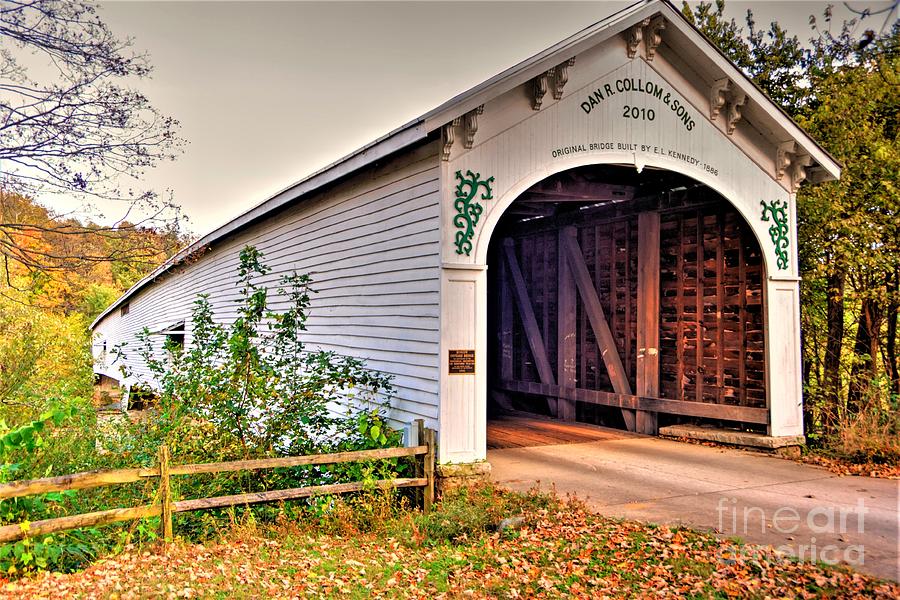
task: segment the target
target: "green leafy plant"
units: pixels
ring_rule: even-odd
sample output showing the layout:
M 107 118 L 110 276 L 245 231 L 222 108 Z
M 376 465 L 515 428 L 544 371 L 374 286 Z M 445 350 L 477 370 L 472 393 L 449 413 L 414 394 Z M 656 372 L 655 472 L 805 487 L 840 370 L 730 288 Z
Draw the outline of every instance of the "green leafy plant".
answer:
M 156 396 L 145 418 L 135 424 L 122 450 L 141 463 L 152 464 L 159 444 L 167 444 L 176 462 L 202 462 L 368 449 L 400 445 L 402 434 L 392 429 L 386 418 L 387 399 L 392 391 L 389 377 L 367 368 L 362 360 L 306 347 L 302 338 L 308 319 L 312 293 L 309 276 L 296 273 L 282 277 L 273 291 L 259 282 L 271 272 L 257 249 L 249 245 L 240 252 L 238 270 L 240 291 L 231 324 L 218 321 L 208 296 L 197 296 L 187 328 L 190 335 L 183 346 L 145 330 L 138 336 L 138 353 L 152 377 L 141 384 L 152 387 Z M 391 478 L 408 469 L 408 460 L 388 459 L 373 464 L 351 463 L 184 477 L 173 480 L 173 493 L 179 497 L 204 497 L 265 490 L 363 480 L 377 471 L 377 478 Z M 215 535 L 224 519 L 246 518 L 242 513 L 250 511 L 260 520 L 275 519 L 283 510 L 277 506 L 254 507 L 179 516 L 179 531 L 191 537 Z M 339 405 L 350 412 L 332 410 Z M 114 351 L 124 356 L 125 347 Z
M 239 268 L 240 294 L 237 304 L 237 318 L 229 326 L 217 322 L 208 296 L 200 295 L 195 302 L 190 323 L 191 343 L 185 351 L 168 340 L 161 345 L 146 328 L 140 336 L 140 355 L 160 390 L 155 419 L 157 441 L 172 442 L 174 433 L 186 419 L 210 423 L 229 439 L 237 441 L 244 456 L 307 453 L 329 448 L 334 440 L 360 433 L 376 445 L 385 445 L 398 438 L 390 435 L 381 414 L 384 404 L 379 398 L 391 393 L 389 377 L 366 368 L 360 359 L 305 347 L 300 334 L 306 329 L 311 295 L 309 275 L 294 274 L 281 277 L 276 299 L 287 306 L 283 311 L 272 310 L 268 289 L 256 281 L 270 272 L 257 248 L 249 246 L 241 250 Z M 351 404 L 365 406 L 363 412 L 353 418 L 334 415 L 328 408 L 333 403 Z
M 43 439 L 39 434 L 44 430 L 49 422 L 59 426 L 69 417 L 75 414 L 76 410 L 72 405 L 68 407 L 56 407 L 41 414 L 39 418 L 10 431 L 5 422 L 0 421 L 0 446 L 0 451 L 4 454 L 9 450 L 24 448 L 31 452 L 43 443 Z
M 389 378 L 366 368 L 361 360 L 306 348 L 301 339 L 310 307 L 309 276 L 295 274 L 282 278 L 274 293 L 257 282 L 269 272 L 259 252 L 250 246 L 240 253 L 241 291 L 233 324 L 217 322 L 209 298 L 200 295 L 195 303 L 189 325 L 190 343 L 182 345 L 144 331 L 139 336 L 139 355 L 153 377 L 131 388 L 131 395 L 141 394 L 147 409 L 140 420 L 105 419 L 101 427 L 89 400 L 72 396 L 44 402 L 52 408 L 42 413 L 17 413 L 14 428 L 0 420 L 0 479 L 6 481 L 66 474 L 93 469 L 154 465 L 160 444 L 167 444 L 177 464 L 376 448 L 400 444 L 401 434 L 391 428 L 384 413 L 391 390 Z M 397 493 L 384 494 L 373 482 L 392 478 L 409 469 L 408 458 L 367 462 L 176 477 L 171 483 L 174 497 L 195 498 L 350 481 L 368 482 L 367 488 L 348 501 L 363 507 L 359 527 L 369 527 L 403 502 Z M 23 540 L 0 547 L 0 571 L 12 576 L 48 569 L 71 570 L 98 555 L 158 540 L 158 517 L 109 527 L 71 531 L 47 536 L 26 536 Z M 25 529 L 35 520 L 154 502 L 156 490 L 154 481 L 24 497 L 0 502 L 0 524 L 21 523 Z M 282 505 L 263 505 L 178 515 L 177 534 L 195 540 L 219 536 L 225 523 L 271 522 L 288 514 L 300 519 L 322 505 L 311 499 Z M 341 415 L 329 409 L 338 403 L 358 407 Z M 114 354 L 124 354 L 125 347 L 114 349 Z
M 0 571 L 9 574 L 22 574 L 52 568 L 60 568 L 83 561 L 94 555 L 95 549 L 86 532 L 71 532 L 57 535 L 28 536 L 19 541 L 0 546 Z M 0 465 L 0 482 L 9 481 L 23 471 L 27 472 L 26 466 L 45 445 L 45 434 L 52 428 L 58 428 L 78 413 L 75 405 L 63 406 L 59 405 L 41 414 L 37 419 L 11 430 L 4 421 L 0 421 L 0 456 L 4 460 Z M 11 499 L 0 501 L 0 523 L 18 523 L 27 535 L 31 520 L 56 514 L 65 503 L 76 495 L 73 490 Z

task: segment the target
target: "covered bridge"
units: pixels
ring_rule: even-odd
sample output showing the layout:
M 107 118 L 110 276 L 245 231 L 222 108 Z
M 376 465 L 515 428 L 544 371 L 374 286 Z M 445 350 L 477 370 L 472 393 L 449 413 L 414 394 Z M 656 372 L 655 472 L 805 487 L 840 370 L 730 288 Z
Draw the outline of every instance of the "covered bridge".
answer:
M 281 192 L 197 241 L 125 293 L 93 323 L 98 374 L 121 378 L 108 350 L 146 327 L 191 341 L 189 314 L 197 293 L 208 293 L 218 316 L 233 317 L 238 251 L 248 243 L 260 248 L 273 270 L 272 279 L 294 271 L 312 273 L 315 290 L 307 339 L 312 345 L 365 359 L 371 367 L 395 376 L 391 416 L 398 424 L 421 418 L 439 431 L 439 461 L 464 464 L 486 458 L 486 421 L 491 403 L 655 433 L 660 424 L 693 421 L 738 425 L 775 437 L 803 434 L 795 193 L 801 182 L 837 179 L 840 167 L 667 2 L 655 0 L 637 3 L 502 73 Z M 143 367 L 133 355 L 130 369 L 139 375 Z

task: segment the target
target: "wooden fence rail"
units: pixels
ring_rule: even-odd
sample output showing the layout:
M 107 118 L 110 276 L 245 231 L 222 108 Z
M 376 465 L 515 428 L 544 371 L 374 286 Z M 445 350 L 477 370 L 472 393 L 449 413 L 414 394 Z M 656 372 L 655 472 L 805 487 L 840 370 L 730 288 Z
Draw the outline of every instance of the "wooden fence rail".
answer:
M 160 479 L 157 503 L 135 507 L 114 509 L 18 524 L 0 526 L 0 543 L 15 541 L 26 537 L 85 527 L 97 526 L 161 515 L 161 534 L 164 540 L 172 540 L 172 517 L 173 513 L 297 499 L 315 496 L 347 493 L 367 489 L 371 486 L 381 489 L 422 487 L 423 510 L 430 511 L 434 496 L 435 431 L 423 429 L 419 446 L 379 449 L 326 454 L 184 465 L 170 465 L 168 447 L 160 447 L 157 467 L 84 472 L 68 475 L 0 484 L 0 500 L 36 494 L 92 488 L 134 482 L 156 477 Z M 369 482 L 350 482 L 187 500 L 171 501 L 170 476 L 209 473 L 218 473 L 366 461 L 415 456 L 423 456 L 422 465 L 417 467 L 419 477 L 386 479 Z

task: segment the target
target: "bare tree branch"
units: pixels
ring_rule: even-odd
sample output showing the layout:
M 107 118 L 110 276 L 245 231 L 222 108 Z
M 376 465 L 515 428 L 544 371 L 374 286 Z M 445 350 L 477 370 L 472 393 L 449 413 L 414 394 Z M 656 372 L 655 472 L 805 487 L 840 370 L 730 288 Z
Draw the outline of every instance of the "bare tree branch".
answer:
M 123 178 L 139 179 L 146 170 L 178 156 L 183 145 L 176 119 L 157 112 L 145 95 L 129 87 L 128 82 L 149 76 L 152 68 L 146 54 L 134 51 L 132 38 L 119 39 L 98 16 L 96 6 L 88 0 L 0 0 L 0 250 L 7 279 L 17 263 L 27 271 L 57 272 L 107 260 L 158 261 L 159 246 L 140 243 L 142 231 L 157 229 L 172 233 L 171 239 L 184 241 L 177 227 L 182 218 L 170 194 L 123 189 Z M 41 199 L 49 194 L 62 196 L 82 206 L 81 214 L 91 214 L 90 207 L 98 201 L 121 204 L 123 214 L 106 226 L 81 222 L 66 215 L 19 210 L 23 198 Z M 46 81 L 36 81 L 18 59 L 20 52 L 44 58 L 53 73 Z M 87 236 L 97 237 L 98 244 L 85 243 Z

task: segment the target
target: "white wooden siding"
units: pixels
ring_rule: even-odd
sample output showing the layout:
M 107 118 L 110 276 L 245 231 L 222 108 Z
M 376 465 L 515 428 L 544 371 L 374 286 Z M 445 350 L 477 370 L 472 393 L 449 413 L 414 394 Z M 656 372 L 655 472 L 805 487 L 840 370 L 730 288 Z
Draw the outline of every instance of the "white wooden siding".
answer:
M 511 203 L 532 185 L 556 173 L 581 166 L 599 164 L 634 165 L 638 172 L 648 167 L 682 173 L 718 192 L 742 214 L 761 244 L 766 268 L 766 368 L 771 435 L 799 435 L 802 430 L 799 330 L 791 324 L 798 322 L 795 198 L 774 175 L 775 148 L 779 140 L 752 134 L 753 124 L 743 120 L 731 136 L 723 126 L 724 116 L 710 122 L 707 84 L 687 67 L 669 64 L 666 57 L 669 50 L 663 46 L 651 63 L 644 56 L 628 59 L 625 38 L 618 36 L 577 56 L 562 97 L 556 101 L 546 94 L 539 112 L 532 108 L 530 83 L 484 102 L 473 147 L 455 142 L 443 170 L 443 227 L 442 322 L 452 324 L 443 331 L 439 462 L 472 462 L 487 457 L 483 420 L 486 413 L 488 370 L 484 357 L 488 344 L 486 273 L 489 243 L 495 226 Z M 470 254 L 457 254 L 454 204 L 457 180 L 454 174 L 472 171 L 484 179 L 492 177 L 492 198 L 478 200 L 483 209 L 473 236 Z M 774 243 L 768 231 L 772 223 L 761 220 L 761 202 L 778 200 L 789 206 L 790 262 L 784 271 L 775 266 Z M 598 89 L 619 81 L 651 83 L 673 103 L 634 89 L 616 90 L 587 113 L 580 105 Z M 462 375 L 448 373 L 447 351 L 456 348 L 476 349 L 475 373 Z M 655 111 L 647 120 L 625 117 L 624 106 Z M 675 99 L 695 121 L 690 130 L 672 109 Z M 687 155 L 691 161 L 680 160 L 677 154 Z M 576 148 L 573 152 L 559 152 L 564 148 Z M 750 147 L 761 142 L 764 148 Z
M 189 318 L 193 302 L 200 293 L 208 294 L 218 322 L 231 322 L 236 318 L 238 252 L 246 245 L 255 245 L 262 253 L 271 273 L 258 280 L 276 286 L 281 276 L 295 272 L 312 275 L 314 294 L 305 339 L 310 346 L 364 359 L 370 367 L 393 376 L 395 394 L 391 401 L 391 418 L 400 423 L 423 417 L 434 426 L 438 415 L 438 378 L 440 259 L 440 178 L 437 143 L 429 143 L 362 172 L 338 186 L 299 201 L 295 205 L 217 243 L 193 263 L 177 267 L 129 299 L 130 313 L 123 317 L 117 308 L 95 326 L 97 349 L 106 341 L 108 350 L 124 341 L 128 365 L 137 378 L 148 380 L 149 372 L 138 356 L 135 335 L 145 327 L 156 330 L 185 319 L 188 323 L 187 344 L 191 343 Z M 109 354 L 105 363 L 98 365 L 98 371 L 120 379 L 119 364 L 111 364 Z M 284 308 L 278 300 L 272 306 Z

